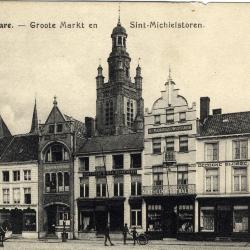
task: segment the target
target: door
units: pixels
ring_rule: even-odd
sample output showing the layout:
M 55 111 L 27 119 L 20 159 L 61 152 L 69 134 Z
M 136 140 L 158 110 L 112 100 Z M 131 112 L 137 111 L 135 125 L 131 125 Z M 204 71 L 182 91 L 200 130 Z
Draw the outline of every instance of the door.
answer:
M 166 208 L 168 209 L 164 210 L 163 222 L 164 220 L 163 227 L 163 233 L 164 237 L 176 237 L 177 229 L 177 216 L 172 207 L 170 208 Z
M 23 215 L 22 210 L 16 209 L 15 209 L 11 211 L 11 219 L 12 233 L 15 234 L 20 234 L 22 233 L 23 223 Z
M 47 213 L 48 229 L 48 233 L 50 233 L 54 234 L 55 232 L 56 221 L 57 207 L 55 206 L 51 206 L 47 208 Z
M 105 211 L 105 207 L 102 208 L 104 209 L 98 209 L 100 210 L 95 212 L 96 229 L 97 233 L 103 233 L 105 230 L 107 223 L 108 215 L 106 209 Z M 101 207 L 100 205 L 99 207 Z M 103 211 L 100 211 L 101 210 Z
M 217 233 L 221 236 L 230 236 L 232 231 L 232 213 L 231 206 L 227 205 L 218 205 L 217 210 L 217 224 L 216 222 L 217 228 Z
M 120 206 L 116 206 L 111 208 L 110 211 L 110 230 L 113 231 L 121 231 L 123 227 L 124 223 L 124 211 L 123 204 Z

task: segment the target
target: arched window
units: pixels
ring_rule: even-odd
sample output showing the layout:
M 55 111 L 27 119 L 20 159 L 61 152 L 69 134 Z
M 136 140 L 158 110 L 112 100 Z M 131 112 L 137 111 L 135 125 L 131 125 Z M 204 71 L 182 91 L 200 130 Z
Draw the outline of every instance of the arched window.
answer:
M 50 192 L 50 173 L 46 173 L 45 176 L 45 188 L 46 192 Z
M 63 192 L 64 191 L 63 184 L 63 175 L 60 171 L 58 174 L 58 190 L 59 192 Z
M 51 183 L 50 188 L 51 186 L 51 192 L 56 192 L 57 190 L 57 178 L 56 173 L 52 173 L 51 176 Z
M 68 172 L 64 172 L 64 185 L 65 191 L 69 191 L 69 173 Z
M 59 144 L 53 144 L 46 150 L 44 160 L 45 158 L 45 162 L 55 162 L 68 161 L 69 159 L 69 153 L 65 147 L 63 145 Z

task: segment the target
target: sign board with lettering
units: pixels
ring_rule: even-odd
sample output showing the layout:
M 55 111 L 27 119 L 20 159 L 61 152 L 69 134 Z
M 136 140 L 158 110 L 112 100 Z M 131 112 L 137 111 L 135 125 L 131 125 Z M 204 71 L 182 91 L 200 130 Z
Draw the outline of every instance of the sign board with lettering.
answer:
M 229 167 L 227 166 L 238 167 L 244 167 L 248 166 L 248 161 L 222 161 L 218 162 L 199 162 L 197 163 L 198 167 L 220 167 L 224 166 Z
M 82 175 L 83 177 L 92 176 L 97 176 L 102 177 L 100 176 L 115 175 L 120 175 L 131 174 L 135 174 L 133 175 L 137 174 L 137 170 L 135 169 L 128 169 L 126 170 L 118 170 L 102 171 L 87 172 L 83 172 Z
M 192 130 L 192 124 L 188 124 L 188 125 L 175 126 L 167 127 L 162 127 L 152 128 L 148 129 L 148 134 L 159 133 L 172 132 L 181 131 Z

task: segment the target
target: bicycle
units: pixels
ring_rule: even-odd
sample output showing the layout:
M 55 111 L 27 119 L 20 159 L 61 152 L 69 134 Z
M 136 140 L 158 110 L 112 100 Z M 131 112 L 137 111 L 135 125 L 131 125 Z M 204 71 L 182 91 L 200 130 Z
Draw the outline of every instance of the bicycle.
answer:
M 138 234 L 136 235 L 136 239 L 135 239 L 138 245 L 144 245 L 148 244 L 149 239 L 148 238 L 147 234 L 143 233 Z M 133 236 L 130 232 L 129 234 Z

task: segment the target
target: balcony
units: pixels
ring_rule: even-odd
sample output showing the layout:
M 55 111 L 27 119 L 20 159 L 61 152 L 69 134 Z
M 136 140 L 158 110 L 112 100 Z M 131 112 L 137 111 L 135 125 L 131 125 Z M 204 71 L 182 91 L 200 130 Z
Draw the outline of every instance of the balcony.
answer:
M 177 162 L 176 161 L 176 155 L 174 151 L 167 151 L 166 153 L 165 151 L 164 158 L 164 162 L 169 163 Z
M 145 196 L 173 196 L 177 195 L 178 196 L 195 194 L 195 184 L 190 184 L 184 185 L 172 185 L 154 186 L 143 186 L 142 191 L 142 195 Z

